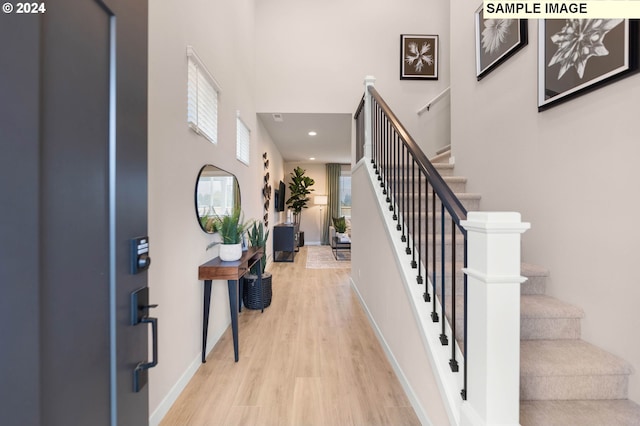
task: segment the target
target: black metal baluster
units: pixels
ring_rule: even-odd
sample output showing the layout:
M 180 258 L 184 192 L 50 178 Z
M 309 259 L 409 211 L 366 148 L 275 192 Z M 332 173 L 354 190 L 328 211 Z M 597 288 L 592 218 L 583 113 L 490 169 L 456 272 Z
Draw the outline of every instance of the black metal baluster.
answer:
M 431 213 L 432 219 L 432 225 L 431 229 L 432 235 L 432 274 L 433 272 L 432 286 L 433 302 L 431 316 L 433 322 L 438 322 L 439 318 L 438 314 L 436 310 L 436 301 L 437 297 L 436 286 L 437 277 L 436 260 L 436 201 L 436 194 L 435 189 L 432 184 L 432 209 Z
M 467 319 L 467 275 L 465 272 L 463 282 L 464 292 L 463 297 L 464 301 L 463 306 L 464 315 L 463 322 L 464 329 L 463 334 L 463 346 L 464 344 L 463 353 L 464 366 L 463 371 L 463 388 L 461 391 L 461 396 L 463 400 L 467 400 L 467 366 L 468 362 L 467 349 L 468 348 L 467 335 L 468 326 Z M 467 264 L 467 236 L 466 231 L 463 231 L 464 239 L 464 249 L 463 258 L 464 267 L 466 270 Z
M 376 105 L 376 140 L 377 138 L 376 148 L 377 166 L 376 173 L 378 176 L 378 180 L 381 181 L 382 177 L 382 154 L 381 145 L 382 147 L 381 138 L 381 115 L 380 108 Z
M 418 261 L 417 265 L 418 269 L 417 282 L 418 284 L 422 284 L 424 282 L 421 274 L 422 264 L 422 245 L 422 226 L 421 211 L 422 207 L 420 202 L 422 194 L 422 171 L 419 167 L 418 172 L 418 197 L 419 197 L 417 218 L 418 222 L 418 245 L 417 243 L 418 251 Z
M 446 317 L 446 305 L 445 282 L 445 213 L 445 207 L 443 202 L 441 202 L 441 259 L 440 263 L 441 267 L 441 296 L 440 300 L 441 310 L 441 314 L 443 319 L 442 324 L 440 339 L 442 345 L 448 345 L 448 339 L 445 331 Z
M 409 201 L 410 194 L 409 191 L 408 173 L 409 163 L 409 152 L 404 143 L 403 145 L 403 179 L 404 187 L 403 194 L 404 206 L 402 215 L 403 221 L 403 241 L 407 243 L 406 246 L 405 251 L 407 255 L 411 254 L 410 242 L 409 242 L 407 225 L 408 223 Z
M 376 110 L 373 99 L 370 104 L 370 110 L 372 122 L 371 125 L 371 137 L 372 141 L 371 154 L 371 162 L 373 165 L 374 170 L 376 170 L 377 175 L 377 168 L 375 150 L 375 143 L 373 142 L 375 139 L 374 133 L 375 133 L 377 117 Z
M 398 180 L 397 173 L 398 175 L 398 161 L 396 158 L 396 132 L 394 131 L 391 136 L 391 178 L 392 182 L 391 187 L 391 201 L 389 204 L 389 211 L 393 211 L 393 221 L 398 220 L 398 216 L 396 213 L 396 201 L 398 198 L 398 194 L 397 190 Z
M 452 287 L 451 291 L 452 307 L 451 311 L 452 345 L 451 344 L 452 357 L 449 364 L 452 372 L 458 372 L 459 368 L 455 353 L 456 345 L 455 346 L 456 338 L 456 278 L 455 280 L 456 270 L 455 266 L 456 262 L 456 225 L 454 219 L 451 217 L 451 222 L 452 230 L 451 234 L 452 238 L 451 260 L 452 270 Z
M 412 256 L 411 266 L 413 269 L 417 268 L 416 258 L 415 254 L 418 249 L 416 246 L 416 230 L 415 226 L 416 212 L 416 197 L 419 197 L 421 195 L 416 193 L 415 188 L 415 160 L 413 160 L 411 165 L 412 169 L 412 179 L 411 177 L 412 185 L 412 206 L 411 210 L 412 214 L 411 219 L 411 226 L 412 242 L 414 245 Z
M 385 135 L 386 135 L 386 124 L 387 126 L 386 118 L 383 114 L 381 109 L 380 137 L 381 145 L 381 152 L 382 158 L 381 168 L 382 178 L 380 184 L 383 189 L 383 194 L 387 194 L 386 190 L 387 170 L 387 155 Z
M 401 144 L 399 135 L 394 131 L 395 136 L 394 143 L 395 167 L 395 185 L 394 208 L 394 220 L 397 221 L 396 228 L 399 231 L 401 231 L 400 220 L 401 220 L 400 215 L 401 214 L 400 209 L 401 198 L 400 187 L 401 184 L 400 179 L 400 146 Z
M 424 220 L 425 224 L 424 235 L 424 261 L 425 275 L 428 281 L 429 274 L 428 270 L 429 250 L 429 226 L 428 213 L 429 209 L 428 204 L 429 184 L 425 173 L 425 183 L 424 200 L 425 216 Z M 431 296 L 429 292 L 429 287 L 427 282 L 423 296 L 424 301 L 427 303 L 431 301 Z M 423 201 L 423 193 L 420 191 L 419 205 L 422 206 Z M 422 222 L 422 216 L 418 219 Z M 422 251 L 422 244 L 420 247 Z
M 385 132 L 384 137 L 385 153 L 386 157 L 385 164 L 384 188 L 383 192 L 386 196 L 386 203 L 390 202 L 389 186 L 390 184 L 389 168 L 390 158 L 390 145 L 389 141 L 390 125 L 388 118 L 384 115 L 385 125 Z

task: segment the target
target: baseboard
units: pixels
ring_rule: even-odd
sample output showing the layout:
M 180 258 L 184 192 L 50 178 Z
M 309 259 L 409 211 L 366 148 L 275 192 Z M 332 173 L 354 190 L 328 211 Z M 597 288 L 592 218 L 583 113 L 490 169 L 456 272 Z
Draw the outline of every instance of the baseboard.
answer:
M 420 402 L 408 380 L 386 341 L 359 291 L 352 278 L 350 278 L 351 286 L 358 298 L 363 309 L 366 314 L 373 329 L 398 379 L 410 402 L 416 414 L 422 425 L 432 425 L 425 409 Z
M 158 426 L 164 418 L 199 368 L 202 364 L 201 359 L 201 353 L 198 354 L 179 379 L 174 385 L 158 406 L 149 417 L 149 426 Z M 218 342 L 226 330 L 226 327 L 216 336 L 211 340 L 214 342 Z M 207 351 L 207 355 L 209 354 L 215 345 L 215 344 L 207 344 L 211 348 Z M 151 381 L 149 385 L 153 385 Z

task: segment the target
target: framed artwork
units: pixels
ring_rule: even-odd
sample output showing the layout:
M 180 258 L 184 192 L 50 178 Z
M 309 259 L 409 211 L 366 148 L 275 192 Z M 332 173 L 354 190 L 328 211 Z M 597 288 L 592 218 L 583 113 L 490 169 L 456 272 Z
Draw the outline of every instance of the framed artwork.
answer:
M 401 38 L 400 79 L 410 80 L 438 80 L 438 51 L 439 47 L 438 42 L 438 35 L 412 35 L 402 34 Z
M 621 19 L 598 19 L 566 20 L 539 20 L 538 55 L 538 110 L 541 111 L 627 76 L 638 70 L 638 24 L 637 20 Z
M 476 73 L 478 82 L 528 43 L 528 27 L 526 19 L 484 19 L 483 14 L 483 7 L 482 4 L 475 12 L 476 63 Z

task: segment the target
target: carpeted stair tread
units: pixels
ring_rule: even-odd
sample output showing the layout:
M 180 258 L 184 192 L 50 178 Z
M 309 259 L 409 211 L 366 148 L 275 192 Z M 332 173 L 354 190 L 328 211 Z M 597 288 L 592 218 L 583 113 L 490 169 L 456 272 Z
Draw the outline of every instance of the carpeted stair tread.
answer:
M 521 318 L 584 318 L 584 311 L 579 308 L 549 296 L 543 295 L 523 295 L 521 298 Z
M 546 280 L 549 274 L 548 270 L 540 266 L 527 263 L 521 263 L 521 275 L 527 278 L 525 282 L 521 284 L 521 294 L 526 295 L 544 294 L 546 290 Z
M 448 163 L 451 156 L 451 152 L 452 151 L 448 150 L 444 152 L 436 155 L 436 156 L 429 158 L 430 163 Z
M 521 376 L 560 376 L 583 375 L 627 375 L 631 373 L 631 367 L 627 362 L 604 350 L 582 340 L 530 340 L 521 342 Z
M 520 410 L 520 425 L 525 426 L 625 426 L 640 425 L 640 405 L 628 400 L 586 400 L 566 401 L 558 400 L 556 401 L 521 401 Z
M 628 382 L 631 369 L 627 362 L 589 343 L 577 339 L 575 340 L 522 340 L 520 359 L 520 400 L 608 400 L 628 398 Z

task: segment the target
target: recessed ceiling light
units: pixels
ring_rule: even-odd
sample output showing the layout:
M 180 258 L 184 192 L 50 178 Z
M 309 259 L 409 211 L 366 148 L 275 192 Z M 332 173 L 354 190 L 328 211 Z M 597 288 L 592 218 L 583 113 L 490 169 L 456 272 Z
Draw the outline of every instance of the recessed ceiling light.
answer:
M 315 159 L 315 157 L 310 157 L 309 160 L 314 161 Z
M 309 131 L 308 134 L 310 136 L 316 136 L 317 134 L 317 132 L 313 131 Z

